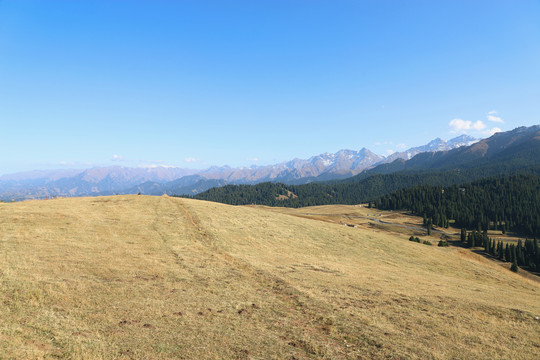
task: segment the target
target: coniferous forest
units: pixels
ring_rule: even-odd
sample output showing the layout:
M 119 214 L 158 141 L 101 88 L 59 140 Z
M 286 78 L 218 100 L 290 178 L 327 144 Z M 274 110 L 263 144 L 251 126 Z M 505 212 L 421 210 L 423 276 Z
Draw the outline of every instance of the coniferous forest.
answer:
M 445 171 L 447 172 L 419 173 L 376 174 L 356 181 L 347 180 L 323 183 L 312 183 L 300 185 L 290 185 L 269 182 L 252 185 L 230 185 L 211 189 L 193 196 L 182 196 L 234 205 L 245 205 L 254 204 L 272 206 L 297 207 L 337 204 L 358 204 L 403 188 L 408 188 L 419 184 L 442 185 L 448 185 L 466 182 L 469 177 L 481 176 L 478 171 Z
M 510 176 L 480 180 L 462 185 L 444 186 L 437 186 L 425 185 L 399 190 L 389 195 L 382 196 L 373 202 L 377 208 L 388 210 L 406 209 L 418 215 L 432 219 L 434 225 L 447 227 L 450 221 L 457 227 L 480 231 L 489 229 L 515 232 L 523 236 L 540 237 L 540 177 L 532 175 L 516 175 Z
M 482 247 L 484 251 L 499 260 L 512 263 L 511 270 L 518 273 L 518 266 L 526 268 L 531 271 L 540 272 L 540 247 L 537 239 L 532 239 L 518 240 L 517 244 L 489 238 L 486 230 L 481 232 L 476 230 L 468 232 L 462 227 L 461 234 L 461 240 L 464 245 L 469 248 Z

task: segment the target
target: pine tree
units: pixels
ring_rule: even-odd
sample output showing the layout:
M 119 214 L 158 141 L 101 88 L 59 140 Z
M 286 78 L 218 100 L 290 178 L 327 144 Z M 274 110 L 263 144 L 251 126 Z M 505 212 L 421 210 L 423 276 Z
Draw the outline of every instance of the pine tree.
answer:
M 535 268 L 532 270 L 540 272 L 540 248 L 536 239 L 534 239 L 533 244 L 534 254 L 534 258 L 533 263 L 535 264 Z
M 511 266 L 510 270 L 517 273 L 518 271 L 518 266 L 516 261 L 514 261 Z
M 467 229 L 463 228 L 461 230 L 461 242 L 465 242 L 466 240 L 466 230 Z
M 518 265 L 522 266 L 526 265 L 525 263 L 525 259 L 524 255 L 523 246 L 521 239 L 519 241 L 518 239 L 517 254 L 517 261 Z

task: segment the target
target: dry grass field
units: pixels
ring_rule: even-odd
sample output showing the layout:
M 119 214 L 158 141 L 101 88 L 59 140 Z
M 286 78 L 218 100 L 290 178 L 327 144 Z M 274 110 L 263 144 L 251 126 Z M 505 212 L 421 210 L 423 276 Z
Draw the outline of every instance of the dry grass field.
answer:
M 540 320 L 540 284 L 508 270 L 490 260 L 464 249 L 432 247 L 407 241 L 407 237 L 370 224 L 371 209 L 334 206 L 294 210 L 228 206 L 214 203 L 166 197 L 119 196 L 96 198 L 61 199 L 0 204 L 0 359 L 321 359 L 538 359 L 540 355 Z M 356 227 L 342 226 L 334 217 L 349 216 Z

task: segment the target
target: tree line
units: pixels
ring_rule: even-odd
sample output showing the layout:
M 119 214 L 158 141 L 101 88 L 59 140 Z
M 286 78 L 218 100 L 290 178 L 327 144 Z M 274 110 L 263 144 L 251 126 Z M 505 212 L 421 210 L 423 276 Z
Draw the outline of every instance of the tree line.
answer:
M 517 273 L 518 267 L 523 267 L 535 272 L 540 272 L 540 247 L 537 239 L 532 239 L 518 240 L 517 244 L 506 242 L 500 240 L 496 241 L 488 237 L 486 230 L 480 232 L 476 230 L 468 232 L 464 229 L 461 230 L 461 240 L 468 248 L 483 247 L 485 252 L 502 261 L 513 263 L 511 269 Z
M 254 204 L 270 206 L 297 207 L 338 204 L 357 204 L 366 202 L 370 199 L 384 195 L 396 190 L 410 187 L 420 184 L 443 185 L 460 183 L 466 181 L 467 177 L 466 173 L 462 171 L 448 171 L 450 172 L 420 173 L 376 174 L 365 178 L 356 178 L 356 182 L 349 179 L 323 183 L 312 183 L 300 185 L 289 185 L 281 183 L 266 182 L 253 185 L 228 185 L 211 189 L 193 196 L 187 195 L 180 196 L 235 205 L 245 205 Z
M 533 175 L 514 175 L 503 177 L 485 179 L 461 185 L 443 186 L 422 185 L 406 189 L 402 189 L 376 199 L 373 203 L 375 207 L 386 210 L 392 210 L 405 209 L 431 220 L 434 225 L 447 227 L 451 221 L 457 227 L 468 229 L 513 231 L 521 235 L 533 237 L 540 237 L 540 177 Z

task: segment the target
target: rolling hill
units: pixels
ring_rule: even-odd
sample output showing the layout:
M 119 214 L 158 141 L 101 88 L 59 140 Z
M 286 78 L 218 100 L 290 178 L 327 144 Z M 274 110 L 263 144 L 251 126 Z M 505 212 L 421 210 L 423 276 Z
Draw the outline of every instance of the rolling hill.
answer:
M 351 216 L 373 216 L 374 210 L 349 206 L 297 209 L 295 214 L 282 213 L 276 208 L 230 206 L 211 202 L 166 197 L 114 196 L 110 197 L 58 199 L 0 204 L 0 353 L 7 358 L 103 358 L 216 359 L 220 358 L 373 359 L 403 358 L 464 359 L 535 359 L 539 353 L 540 311 L 540 284 L 465 249 L 431 247 L 407 241 L 407 236 L 383 231 L 376 227 L 353 227 L 299 217 L 310 211 L 325 213 L 343 211 Z

